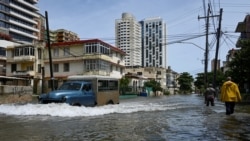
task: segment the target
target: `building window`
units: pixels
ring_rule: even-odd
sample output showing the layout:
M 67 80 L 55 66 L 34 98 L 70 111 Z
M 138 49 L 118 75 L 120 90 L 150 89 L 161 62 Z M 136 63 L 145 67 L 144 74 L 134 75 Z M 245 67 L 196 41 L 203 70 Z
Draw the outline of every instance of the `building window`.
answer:
M 17 65 L 15 64 L 11 64 L 11 72 L 12 72 L 16 71 Z
M 64 56 L 69 56 L 70 54 L 70 48 L 66 47 L 64 47 Z
M 37 72 L 40 73 L 41 73 L 41 64 L 38 64 L 38 68 Z
M 69 63 L 64 63 L 64 72 L 69 72 L 70 70 L 70 68 Z
M 109 73 L 110 69 L 110 66 L 108 62 L 101 60 L 84 60 L 85 67 L 85 71 L 108 71 Z
M 53 64 L 53 72 L 59 72 L 59 64 Z
M 160 65 L 162 65 L 162 57 L 160 57 Z
M 15 56 L 19 56 L 19 48 L 15 48 Z
M 2 47 L 0 47 L 0 56 L 6 56 L 6 49 Z
M 40 48 L 38 50 L 38 59 L 42 59 L 42 52 Z
M 123 70 L 124 69 L 120 68 L 120 74 L 123 74 Z
M 33 66 L 31 65 L 26 67 L 27 71 L 32 71 L 33 70 Z
M 17 47 L 19 48 L 15 48 L 15 56 L 24 56 L 22 55 L 27 56 L 32 56 L 30 55 L 34 56 L 34 47 Z
M 54 48 L 53 51 L 53 56 L 58 57 L 59 55 L 59 48 Z
M 30 51 L 29 48 L 24 48 L 24 53 L 25 55 L 29 55 Z
M 84 52 L 90 54 L 94 53 L 109 54 L 110 52 L 110 48 L 109 46 L 98 43 L 86 43 L 84 46 Z

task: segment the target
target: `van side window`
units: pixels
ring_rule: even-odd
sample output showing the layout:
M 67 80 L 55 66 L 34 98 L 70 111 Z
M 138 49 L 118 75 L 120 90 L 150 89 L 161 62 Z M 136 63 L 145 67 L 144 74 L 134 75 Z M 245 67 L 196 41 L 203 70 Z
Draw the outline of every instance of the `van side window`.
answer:
M 99 80 L 98 83 L 98 91 L 102 91 L 113 90 L 118 90 L 118 80 Z
M 91 85 L 89 84 L 84 84 L 83 89 L 82 87 L 82 91 L 90 91 L 91 89 Z
M 87 84 L 87 91 L 90 91 L 91 89 L 91 84 Z

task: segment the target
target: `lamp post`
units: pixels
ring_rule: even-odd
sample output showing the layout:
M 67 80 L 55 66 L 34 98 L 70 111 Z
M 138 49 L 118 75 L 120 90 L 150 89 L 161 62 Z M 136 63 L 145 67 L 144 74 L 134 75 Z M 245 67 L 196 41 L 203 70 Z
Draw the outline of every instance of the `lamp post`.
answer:
M 199 48 L 204 51 L 207 51 L 205 49 L 201 47 L 194 43 L 190 42 L 184 42 L 181 41 L 177 43 L 190 44 L 191 44 Z
M 208 56 L 209 50 L 207 48 L 205 49 L 201 47 L 194 43 L 190 42 L 184 42 L 181 41 L 177 43 L 190 44 L 191 44 L 197 47 L 205 52 L 204 55 L 205 60 L 204 67 L 204 84 L 206 88 L 207 85 L 207 75 L 208 61 Z

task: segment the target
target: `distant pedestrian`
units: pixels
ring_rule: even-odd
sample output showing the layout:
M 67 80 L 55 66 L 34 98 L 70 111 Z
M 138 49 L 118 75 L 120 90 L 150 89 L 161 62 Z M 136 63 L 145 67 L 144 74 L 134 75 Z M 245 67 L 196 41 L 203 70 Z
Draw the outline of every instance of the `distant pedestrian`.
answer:
M 209 84 L 209 85 L 204 94 L 205 98 L 205 103 L 208 107 L 211 103 L 211 106 L 214 106 L 214 100 L 216 95 L 216 91 L 215 90 L 212 86 L 212 84 Z
M 237 84 L 231 81 L 231 77 L 228 77 L 226 82 L 224 82 L 221 88 L 221 93 L 220 98 L 222 102 L 225 102 L 226 111 L 226 115 L 229 115 L 234 113 L 235 103 L 241 101 L 241 97 L 238 86 Z

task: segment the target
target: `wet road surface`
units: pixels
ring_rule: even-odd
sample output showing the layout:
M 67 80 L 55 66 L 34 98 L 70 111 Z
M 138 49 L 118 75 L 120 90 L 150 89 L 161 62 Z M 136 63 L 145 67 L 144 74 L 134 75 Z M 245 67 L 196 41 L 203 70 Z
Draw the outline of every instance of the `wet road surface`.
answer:
M 33 103 L 21 105 L 15 104 L 4 104 L 0 105 L 0 140 L 3 141 L 75 141 L 169 141 L 188 140 L 193 141 L 200 140 L 204 141 L 245 140 L 250 140 L 250 106 L 246 105 L 236 105 L 236 109 L 234 114 L 229 116 L 225 115 L 225 108 L 223 103 L 215 100 L 215 106 L 211 106 L 207 107 L 204 103 L 203 97 L 195 94 L 190 95 L 180 95 L 157 97 L 140 97 L 129 99 L 122 99 L 119 105 L 109 105 L 97 107 L 75 107 L 64 104 L 39 104 Z

